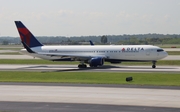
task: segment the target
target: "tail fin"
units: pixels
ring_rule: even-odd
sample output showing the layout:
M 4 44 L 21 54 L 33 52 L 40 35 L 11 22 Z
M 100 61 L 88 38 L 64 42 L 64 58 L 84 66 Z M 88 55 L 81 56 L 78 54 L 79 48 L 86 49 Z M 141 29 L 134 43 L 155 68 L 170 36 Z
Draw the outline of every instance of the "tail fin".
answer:
M 15 21 L 16 26 L 20 36 L 22 42 L 25 48 L 28 47 L 30 48 L 35 47 L 42 46 L 44 45 L 40 43 L 29 30 L 25 27 L 21 21 Z

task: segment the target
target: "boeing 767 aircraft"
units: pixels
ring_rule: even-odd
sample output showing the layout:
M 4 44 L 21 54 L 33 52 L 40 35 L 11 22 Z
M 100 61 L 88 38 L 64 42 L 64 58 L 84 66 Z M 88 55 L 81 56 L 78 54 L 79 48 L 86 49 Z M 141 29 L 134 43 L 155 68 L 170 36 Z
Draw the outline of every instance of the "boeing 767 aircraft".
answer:
M 22 53 L 47 60 L 56 61 L 80 61 L 80 64 L 77 66 L 80 68 L 85 68 L 88 66 L 85 64 L 89 64 L 90 67 L 94 67 L 103 66 L 104 62 L 116 63 L 120 63 L 124 61 L 135 61 L 144 62 L 151 61 L 152 63 L 152 68 L 156 68 L 156 61 L 164 58 L 169 54 L 162 49 L 156 46 L 148 45 L 94 45 L 96 46 L 80 45 L 76 46 L 74 45 L 68 46 L 70 45 L 48 46 L 44 45 L 38 41 L 32 33 L 25 27 L 21 21 L 15 21 L 16 26 L 18 31 L 23 45 L 25 49 L 20 50 Z

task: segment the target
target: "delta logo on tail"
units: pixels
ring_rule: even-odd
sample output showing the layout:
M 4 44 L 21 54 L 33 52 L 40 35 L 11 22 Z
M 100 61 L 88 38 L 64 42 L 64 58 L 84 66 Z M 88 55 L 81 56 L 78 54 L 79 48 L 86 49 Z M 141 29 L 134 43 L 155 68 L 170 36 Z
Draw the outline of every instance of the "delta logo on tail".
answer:
M 27 45 L 29 46 L 27 47 L 33 48 L 31 47 L 43 46 L 34 36 L 24 25 L 21 21 L 15 21 L 15 23 L 17 27 L 18 31 L 20 35 L 20 37 L 22 41 L 23 42 Z
M 26 28 L 18 28 L 18 30 L 20 34 L 21 40 L 27 44 L 29 47 L 30 45 L 30 40 L 32 35 L 31 34 Z

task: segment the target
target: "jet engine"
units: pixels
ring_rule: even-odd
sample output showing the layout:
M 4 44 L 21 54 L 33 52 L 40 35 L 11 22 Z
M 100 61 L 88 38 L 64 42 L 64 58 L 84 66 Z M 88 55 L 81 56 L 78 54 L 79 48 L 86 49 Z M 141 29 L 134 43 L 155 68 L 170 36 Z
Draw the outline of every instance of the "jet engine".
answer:
M 101 66 L 104 64 L 104 59 L 101 57 L 94 57 L 96 58 L 91 58 L 89 61 L 89 63 L 90 67 L 94 67 Z

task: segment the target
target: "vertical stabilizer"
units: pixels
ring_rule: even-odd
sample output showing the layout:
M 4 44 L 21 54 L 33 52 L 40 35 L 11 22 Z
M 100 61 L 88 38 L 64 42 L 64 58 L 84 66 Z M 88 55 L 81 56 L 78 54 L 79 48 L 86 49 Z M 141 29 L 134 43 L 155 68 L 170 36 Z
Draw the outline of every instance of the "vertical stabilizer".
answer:
M 32 48 L 33 47 L 43 46 L 44 45 L 40 43 L 34 36 L 24 25 L 21 21 L 15 21 L 16 26 L 20 36 L 21 40 L 24 46 L 25 45 L 27 45 L 23 47 L 27 48 L 26 47 Z

